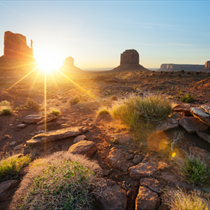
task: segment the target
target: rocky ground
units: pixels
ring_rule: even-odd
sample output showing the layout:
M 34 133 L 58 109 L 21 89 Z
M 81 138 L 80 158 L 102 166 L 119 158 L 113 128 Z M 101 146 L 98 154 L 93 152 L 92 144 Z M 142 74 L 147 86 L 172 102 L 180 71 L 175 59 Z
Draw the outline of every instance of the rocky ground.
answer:
M 184 188 L 186 190 L 199 189 L 209 193 L 209 186 L 193 186 L 186 182 L 181 175 L 177 159 L 184 159 L 190 152 L 203 157 L 210 165 L 210 142 L 209 131 L 210 119 L 209 115 L 210 75 L 206 73 L 166 72 L 131 72 L 122 73 L 76 75 L 72 81 L 64 78 L 62 82 L 53 83 L 48 78 L 46 101 L 46 113 L 45 111 L 44 88 L 42 81 L 38 81 L 34 84 L 25 79 L 8 90 L 12 83 L 0 82 L 0 101 L 6 100 L 13 104 L 14 110 L 13 115 L 0 116 L 0 154 L 2 158 L 15 154 L 31 154 L 33 160 L 59 151 L 68 151 L 74 154 L 83 154 L 98 162 L 103 171 L 98 181 L 98 186 L 94 193 L 97 201 L 103 209 L 157 209 L 161 210 L 169 208 L 164 204 L 163 191 L 167 186 Z M 132 131 L 124 124 L 108 115 L 96 115 L 100 107 L 110 108 L 116 103 L 120 102 L 130 94 L 134 94 L 143 97 L 157 93 L 170 100 L 174 107 L 172 115 L 166 120 L 143 128 L 140 126 L 138 130 Z M 8 181 L 0 183 L 0 201 L 6 210 L 17 186 L 27 172 L 28 166 L 16 177 L 10 177 Z M 29 98 L 38 103 L 41 108 L 36 110 L 25 107 L 25 102 Z M 190 105 L 179 101 L 186 94 L 194 95 L 194 100 Z M 44 118 L 47 112 L 47 133 L 45 133 L 45 127 L 42 121 Z M 70 100 L 78 96 L 78 103 L 71 105 Z M 59 110 L 60 114 L 56 116 L 49 113 L 53 110 Z

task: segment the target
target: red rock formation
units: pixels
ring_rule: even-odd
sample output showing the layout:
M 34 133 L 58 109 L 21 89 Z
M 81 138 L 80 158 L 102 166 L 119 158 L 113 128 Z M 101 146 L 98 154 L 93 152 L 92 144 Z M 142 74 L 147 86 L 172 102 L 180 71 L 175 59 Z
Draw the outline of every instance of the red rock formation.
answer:
M 9 31 L 6 31 L 4 37 L 4 55 L 5 57 L 9 57 L 17 59 L 21 59 L 33 57 L 33 51 L 32 44 L 33 46 L 33 42 L 31 39 L 31 48 L 27 46 L 26 39 L 26 37 L 20 34 L 16 34 Z
M 205 65 L 201 65 L 185 64 L 161 64 L 161 66 L 159 70 L 166 71 L 179 71 L 183 70 L 188 71 L 197 71 L 201 70 L 204 66 Z
M 129 71 L 145 71 L 149 70 L 143 67 L 143 66 L 139 64 L 139 54 L 136 50 L 132 49 L 130 50 L 125 50 L 121 55 L 120 65 L 112 70 L 111 70 L 112 72 Z
M 64 62 L 62 68 L 61 66 L 60 70 L 68 73 L 82 73 L 84 72 L 80 69 L 74 66 L 74 59 L 71 57 L 67 57 Z
M 207 61 L 205 64 L 204 68 L 200 71 L 202 72 L 210 72 L 210 61 Z

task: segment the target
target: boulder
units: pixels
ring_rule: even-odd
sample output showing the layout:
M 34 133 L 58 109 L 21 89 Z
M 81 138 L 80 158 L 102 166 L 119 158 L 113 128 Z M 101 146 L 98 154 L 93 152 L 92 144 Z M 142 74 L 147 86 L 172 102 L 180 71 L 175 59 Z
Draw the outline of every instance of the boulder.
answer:
M 79 142 L 74 144 L 69 148 L 68 152 L 74 154 L 79 154 L 88 156 L 88 157 L 93 155 L 97 150 L 97 148 L 96 144 L 92 141 L 91 141 L 81 140 L 83 141 L 79 141 Z
M 153 192 L 149 189 L 147 187 L 141 186 L 140 186 L 138 194 L 136 198 L 135 205 L 135 210 L 156 210 L 160 205 L 160 198 L 157 193 Z
M 177 187 L 182 188 L 186 190 L 193 190 L 193 187 L 189 184 L 185 182 L 181 181 L 180 177 L 179 177 L 176 175 L 172 173 L 168 172 L 161 172 L 160 178 L 164 180 L 167 184 L 173 187 Z
M 127 204 L 127 198 L 125 190 L 124 190 L 118 185 L 113 181 L 111 179 L 101 178 L 96 181 L 96 187 L 93 192 L 94 198 L 95 196 L 97 203 L 100 205 L 100 209 L 105 210 L 126 210 Z
M 155 173 L 158 169 L 157 170 L 157 165 L 153 163 L 149 162 L 144 162 L 146 163 L 140 163 L 137 165 L 133 166 L 128 169 L 130 176 L 131 177 L 135 179 L 139 179 L 143 177 L 150 176 Z
M 172 118 L 168 118 L 160 122 L 156 129 L 157 134 L 158 132 L 162 132 L 162 131 L 164 132 L 171 129 L 178 128 L 178 121 L 176 119 Z
M 128 142 L 133 139 L 131 134 L 127 133 L 122 133 L 118 134 L 108 134 L 107 136 L 111 138 L 112 139 L 117 139 L 117 140 L 120 144 L 124 144 L 124 143 Z
M 10 180 L 0 183 L 0 202 L 2 202 L 11 198 L 11 196 L 14 192 L 14 190 L 18 185 L 20 181 L 18 180 Z
M 58 117 L 53 115 L 48 115 L 46 118 L 46 120 L 44 119 L 36 123 L 39 124 L 37 125 L 44 124 L 46 121 L 46 123 L 58 120 Z
M 209 143 L 210 143 L 210 134 L 206 132 L 200 131 L 196 131 L 197 135 L 204 140 Z
M 210 153 L 203 149 L 196 147 L 190 147 L 189 149 L 190 153 L 196 156 L 197 156 L 205 161 L 207 165 L 208 164 L 210 167 Z
M 210 126 L 210 115 L 205 112 L 202 108 L 191 108 L 190 110 L 194 117 L 198 118 L 199 120 L 205 123 Z
M 201 105 L 201 108 L 208 114 L 210 114 L 210 105 Z
M 179 124 L 189 133 L 195 133 L 197 129 L 198 130 L 205 130 L 209 128 L 209 126 L 203 123 L 198 119 L 193 117 L 184 117 L 179 120 Z
M 75 139 L 74 137 L 73 143 L 76 143 L 83 140 L 87 139 L 88 138 L 84 135 L 81 135 L 77 136 Z
M 107 157 L 107 159 L 106 159 L 109 164 L 113 167 L 123 171 L 126 171 L 129 165 L 129 163 L 125 158 L 125 154 L 124 154 L 122 149 L 120 149 L 112 148 Z
M 23 119 L 23 123 L 29 124 L 33 124 L 38 122 L 43 119 L 43 117 L 39 115 L 28 115 Z
M 26 141 L 27 145 L 39 143 L 43 143 L 50 142 L 66 138 L 71 137 L 77 136 L 81 134 L 81 127 L 70 127 L 62 129 L 47 132 L 45 133 L 35 135 L 31 140 Z
M 164 187 L 160 183 L 157 179 L 153 178 L 142 178 L 140 181 L 140 185 L 148 187 L 148 188 L 157 193 L 161 193 Z
M 138 155 L 135 155 L 133 159 L 133 163 L 136 164 L 140 163 L 143 159 L 143 156 L 136 154 Z

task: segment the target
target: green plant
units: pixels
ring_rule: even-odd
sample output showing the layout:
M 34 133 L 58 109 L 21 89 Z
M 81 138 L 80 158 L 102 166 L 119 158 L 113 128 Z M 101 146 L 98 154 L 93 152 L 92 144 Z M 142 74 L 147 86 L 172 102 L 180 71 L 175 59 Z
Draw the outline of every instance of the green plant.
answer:
M 29 109 L 38 110 L 40 109 L 40 105 L 35 101 L 31 99 L 27 99 L 25 106 Z
M 203 194 L 199 191 L 192 191 L 188 193 L 187 193 L 180 189 L 176 190 L 177 189 L 167 189 L 164 194 L 164 196 L 166 203 L 170 208 L 172 210 L 206 210 L 210 209 L 210 202 L 208 197 L 206 198 L 204 194 Z
M 82 165 L 77 162 L 72 162 L 68 160 L 61 161 L 50 163 L 46 163 L 46 169 L 37 175 L 34 179 L 29 191 L 23 198 L 23 202 L 19 205 L 19 209 L 28 209 L 32 207 L 34 209 L 65 209 L 69 210 L 84 209 L 93 209 L 92 202 L 93 200 L 89 189 L 94 178 L 94 173 L 86 167 Z
M 1 114 L 4 115 L 8 115 L 12 114 L 12 110 L 8 108 L 5 108 L 1 110 Z
M 57 116 L 61 113 L 60 112 L 59 110 L 53 110 L 49 113 L 51 114 L 55 114 L 53 115 Z
M 117 138 L 113 138 L 111 141 L 111 143 L 116 145 L 117 143 L 118 145 L 118 141 Z
M 193 95 L 189 94 L 187 94 L 183 96 L 180 98 L 180 101 L 184 102 L 189 103 L 193 102 L 195 100 Z
M 115 105 L 112 109 L 111 112 L 114 118 L 119 118 L 124 122 L 131 127 L 136 127 L 140 122 L 145 121 L 149 122 L 150 121 L 159 121 L 163 119 L 168 116 L 171 112 L 172 111 L 171 104 L 167 100 L 162 98 L 159 96 L 150 96 L 146 98 L 141 98 L 143 97 L 131 95 L 129 98 L 124 100 L 123 103 Z
M 69 104 L 72 105 L 78 104 L 80 101 L 79 97 L 77 96 L 73 97 L 73 98 L 69 100 Z
M 0 161 L 0 179 L 6 175 L 8 175 L 17 174 L 23 167 L 28 165 L 31 161 L 31 157 L 29 156 L 28 155 L 19 157 L 18 155 L 15 155 L 8 158 L 4 159 Z
M 209 178 L 210 174 L 210 167 L 205 164 L 200 158 L 193 156 L 189 156 L 185 161 L 185 163 L 183 167 L 182 171 L 185 177 L 188 181 L 189 183 L 198 184 L 203 183 Z

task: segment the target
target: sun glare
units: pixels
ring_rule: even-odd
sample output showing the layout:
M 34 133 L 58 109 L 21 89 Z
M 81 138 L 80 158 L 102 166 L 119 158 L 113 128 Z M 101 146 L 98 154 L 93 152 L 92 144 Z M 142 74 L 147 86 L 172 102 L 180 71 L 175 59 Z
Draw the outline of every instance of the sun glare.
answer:
M 43 52 L 45 53 L 40 53 L 38 57 L 37 55 L 37 58 L 36 58 L 41 67 L 44 71 L 48 71 L 49 72 L 59 68 L 62 64 L 62 62 L 60 62 L 57 55 L 52 53 L 53 52 Z

